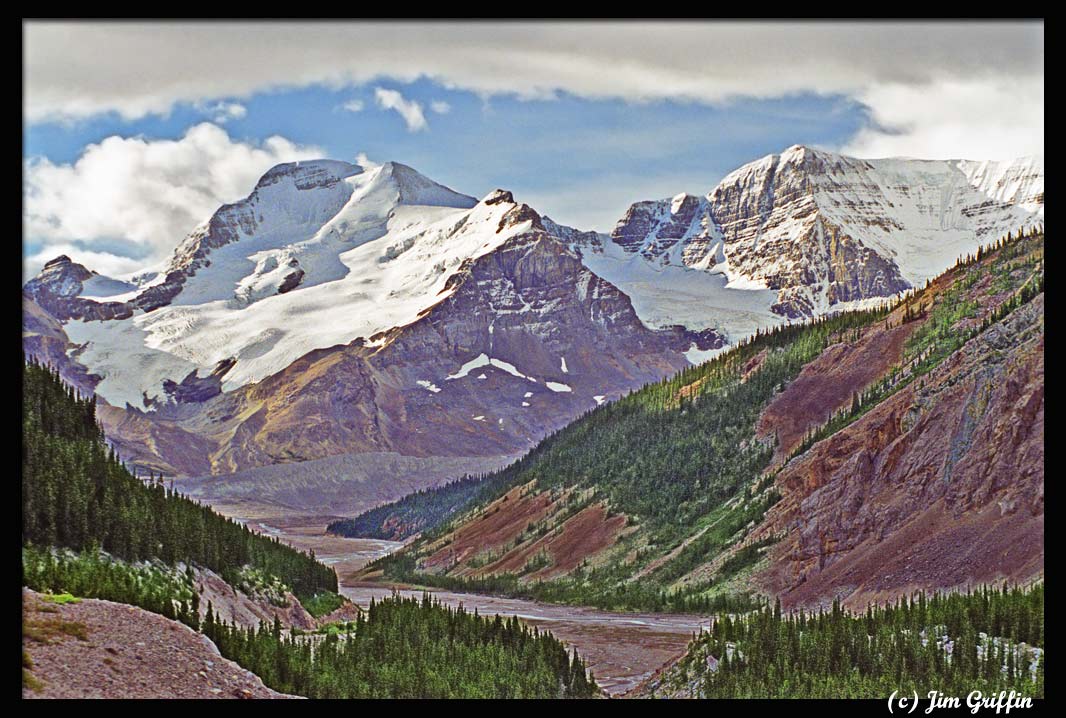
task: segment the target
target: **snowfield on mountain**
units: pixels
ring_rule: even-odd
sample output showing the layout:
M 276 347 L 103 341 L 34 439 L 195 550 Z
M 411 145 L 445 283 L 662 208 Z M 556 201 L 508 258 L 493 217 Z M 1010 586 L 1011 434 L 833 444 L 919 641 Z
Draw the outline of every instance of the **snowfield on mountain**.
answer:
M 343 344 L 415 321 L 422 310 L 448 296 L 447 280 L 463 262 L 489 252 L 514 235 L 530 228 L 529 220 L 498 230 L 510 205 L 493 201 L 495 193 L 481 203 L 433 184 L 402 165 L 387 164 L 362 173 L 356 166 L 328 163 L 335 185 L 300 188 L 297 174 L 283 175 L 238 206 L 254 216 L 254 230 L 238 227 L 238 240 L 211 251 L 209 264 L 190 277 L 172 303 L 118 324 L 75 320 L 66 326 L 72 341 L 91 345 L 80 358 L 106 375 L 98 391 L 114 403 L 143 406 L 142 392 L 157 397 L 164 379 L 179 379 L 192 371 L 214 367 L 220 361 L 235 358 L 237 363 L 224 379 L 224 391 L 260 380 L 284 368 L 311 349 Z M 289 276 L 300 275 L 294 290 L 278 293 Z

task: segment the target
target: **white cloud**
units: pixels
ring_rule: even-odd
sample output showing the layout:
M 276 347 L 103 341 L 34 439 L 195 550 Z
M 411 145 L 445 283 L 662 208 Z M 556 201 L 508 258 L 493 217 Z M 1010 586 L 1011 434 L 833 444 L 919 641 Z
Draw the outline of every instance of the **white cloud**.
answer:
M 359 152 L 355 159 L 356 164 L 363 168 L 365 170 L 369 170 L 374 169 L 380 166 L 380 164 L 369 159 L 365 152 Z
M 861 101 L 870 107 L 874 126 L 863 129 L 842 148 L 843 152 L 863 157 L 906 156 L 935 159 L 1009 159 L 1024 155 L 1042 155 L 1044 150 L 1044 100 L 1043 77 L 1010 80 L 947 81 L 924 87 L 895 84 L 873 88 L 860 94 Z
M 201 108 L 207 114 L 211 115 L 213 121 L 217 124 L 223 124 L 230 120 L 237 119 L 241 119 L 247 115 L 247 109 L 244 105 L 234 102 L 218 102 Z
M 364 101 L 357 99 L 352 99 L 345 102 L 342 106 L 343 109 L 349 112 L 356 113 L 361 112 L 364 108 Z
M 24 234 L 27 245 L 41 248 L 28 258 L 24 270 L 33 273 L 47 260 L 63 252 L 95 270 L 123 275 L 165 260 L 184 236 L 223 204 L 246 196 L 264 172 L 277 163 L 323 156 L 319 148 L 299 146 L 277 135 L 258 145 L 232 140 L 222 128 L 207 122 L 192 126 L 177 140 L 150 140 L 139 137 L 112 136 L 87 147 L 73 164 L 55 164 L 45 158 L 31 158 L 24 163 Z M 119 253 L 114 252 L 116 245 L 125 248 Z
M 447 101 L 437 100 L 431 102 L 430 106 L 432 111 L 437 114 L 446 114 L 450 112 L 451 108 L 450 104 Z
M 402 117 L 409 131 L 414 132 L 426 130 L 428 126 L 423 111 L 422 105 L 416 101 L 406 99 L 399 91 L 376 87 L 375 92 L 375 97 L 378 105 L 383 109 L 394 110 Z
M 1038 135 L 1042 147 L 1042 111 L 1017 113 L 1008 137 L 1002 137 L 1002 110 L 1018 97 L 1018 82 L 1043 85 L 1043 23 L 842 23 L 640 22 L 498 23 L 52 23 L 25 24 L 25 116 L 32 121 L 115 111 L 128 118 L 167 112 L 176 102 L 245 97 L 260 91 L 320 83 L 336 88 L 390 79 L 406 83 L 425 76 L 447 87 L 471 91 L 486 99 L 495 95 L 550 99 L 562 91 L 581 97 L 642 102 L 668 99 L 718 104 L 739 97 L 769 98 L 802 92 L 842 94 L 866 102 L 874 120 L 892 122 L 895 141 L 876 131 L 855 143 L 856 148 L 916 155 L 936 143 L 936 136 L 954 136 L 955 154 L 984 157 L 986 137 L 1001 137 L 996 150 L 1021 155 Z M 938 101 L 958 83 L 969 85 L 986 101 L 982 112 Z M 910 102 L 898 103 L 897 87 L 909 88 Z

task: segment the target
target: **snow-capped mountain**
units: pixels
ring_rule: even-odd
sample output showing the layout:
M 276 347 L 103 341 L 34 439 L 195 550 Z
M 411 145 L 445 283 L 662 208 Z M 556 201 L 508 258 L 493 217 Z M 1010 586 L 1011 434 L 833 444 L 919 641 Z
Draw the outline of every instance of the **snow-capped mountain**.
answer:
M 185 473 L 203 473 L 354 451 L 391 450 L 412 455 L 506 455 L 516 453 L 586 409 L 689 364 L 684 352 L 712 350 L 723 343 L 714 332 L 695 333 L 676 327 L 650 329 L 640 322 L 626 296 L 587 269 L 565 242 L 546 231 L 537 212 L 500 189 L 479 200 L 454 192 L 397 163 L 366 170 L 343 162 L 317 161 L 277 166 L 265 175 L 246 199 L 223 207 L 179 245 L 166 271 L 124 293 L 90 294 L 89 270 L 64 259 L 26 285 L 27 316 L 50 315 L 62 328 L 38 320 L 36 344 L 55 358 L 57 330 L 68 339 L 68 372 L 126 414 L 111 414 L 113 436 L 126 453 L 158 468 Z
M 1005 162 L 945 161 L 898 159 L 862 160 L 797 145 L 746 165 L 729 174 L 704 197 L 680 194 L 670 199 L 634 203 L 607 238 L 586 239 L 590 267 L 631 295 L 643 318 L 656 322 L 666 319 L 704 326 L 712 317 L 734 338 L 749 332 L 751 322 L 815 316 L 857 302 L 893 294 L 919 284 L 952 265 L 957 258 L 1018 229 L 1043 223 L 1044 183 L 1042 158 L 1027 158 Z M 679 286 L 680 298 L 689 298 L 701 306 L 697 317 L 665 314 L 661 305 L 676 298 L 661 293 L 669 285 Z M 681 267 L 720 276 L 717 283 L 672 270 Z
M 124 282 L 104 277 L 61 256 L 24 287 L 24 345 L 26 352 L 60 366 L 68 380 L 103 397 L 102 420 L 126 457 L 169 473 L 202 474 L 357 451 L 394 451 L 413 456 L 511 456 L 591 407 L 710 356 L 763 326 L 877 300 L 924 281 L 983 243 L 1043 220 L 1043 166 L 1040 160 L 997 163 L 854 159 L 798 146 L 743 166 L 703 197 L 688 195 L 632 205 L 610 235 L 565 228 L 499 189 L 479 201 L 443 186 L 398 163 L 371 168 L 330 160 L 282 164 L 266 172 L 246 199 L 222 207 L 179 244 L 165 269 Z
M 320 161 L 278 166 L 266 174 L 246 200 L 222 208 L 183 241 L 159 282 L 127 298 L 141 312 L 119 327 L 82 320 L 66 327 L 73 342 L 90 344 L 81 360 L 100 369 L 105 378 L 98 391 L 113 402 L 142 406 L 161 397 L 162 382 L 230 362 L 222 389 L 230 390 L 275 374 L 311 349 L 347 344 L 414 321 L 420 312 L 446 295 L 445 284 L 462 262 L 494 249 L 509 237 L 531 228 L 530 222 L 501 223 L 509 207 L 483 203 L 435 184 L 408 167 L 392 163 L 367 171 L 347 163 Z

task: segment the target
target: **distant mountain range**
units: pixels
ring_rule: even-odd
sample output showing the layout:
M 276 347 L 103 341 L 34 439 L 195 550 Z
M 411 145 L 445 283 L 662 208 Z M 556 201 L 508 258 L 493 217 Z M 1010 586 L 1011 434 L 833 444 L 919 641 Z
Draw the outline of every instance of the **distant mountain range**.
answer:
M 329 159 L 279 165 L 265 174 L 247 198 L 219 209 L 179 244 L 166 268 L 126 281 L 105 277 L 61 255 L 23 287 L 25 352 L 57 367 L 68 382 L 100 396 L 100 417 L 110 438 L 131 464 L 174 475 L 224 474 L 259 466 L 363 452 L 393 452 L 414 457 L 512 457 L 591 408 L 715 355 L 757 329 L 867 305 L 927 281 L 966 254 L 1008 232 L 1043 224 L 1043 160 L 995 162 L 854 159 L 797 145 L 739 168 L 704 197 L 685 195 L 632 205 L 609 236 L 562 226 L 500 189 L 479 200 L 449 189 L 396 162 L 369 169 Z

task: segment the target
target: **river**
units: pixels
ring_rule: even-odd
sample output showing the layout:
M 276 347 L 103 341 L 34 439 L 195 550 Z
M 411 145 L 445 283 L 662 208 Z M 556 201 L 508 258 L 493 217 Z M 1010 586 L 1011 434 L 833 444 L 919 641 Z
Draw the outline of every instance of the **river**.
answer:
M 684 614 L 610 612 L 592 608 L 548 604 L 527 600 L 436 590 L 430 590 L 434 597 L 445 604 L 478 611 L 481 615 L 516 616 L 526 623 L 549 631 L 568 646 L 576 649 L 593 673 L 598 684 L 609 695 L 618 696 L 631 689 L 669 661 L 682 654 L 693 634 L 709 626 L 710 617 Z M 278 537 L 303 550 L 314 549 L 317 558 L 335 567 L 341 582 L 340 592 L 358 605 L 365 606 L 373 599 L 379 600 L 390 595 L 393 589 L 383 585 L 357 582 L 352 574 L 373 560 L 396 550 L 402 543 L 362 539 L 348 539 L 326 535 L 321 521 L 293 519 L 287 520 L 245 518 L 249 526 Z M 401 590 L 402 594 L 420 596 L 421 590 Z

